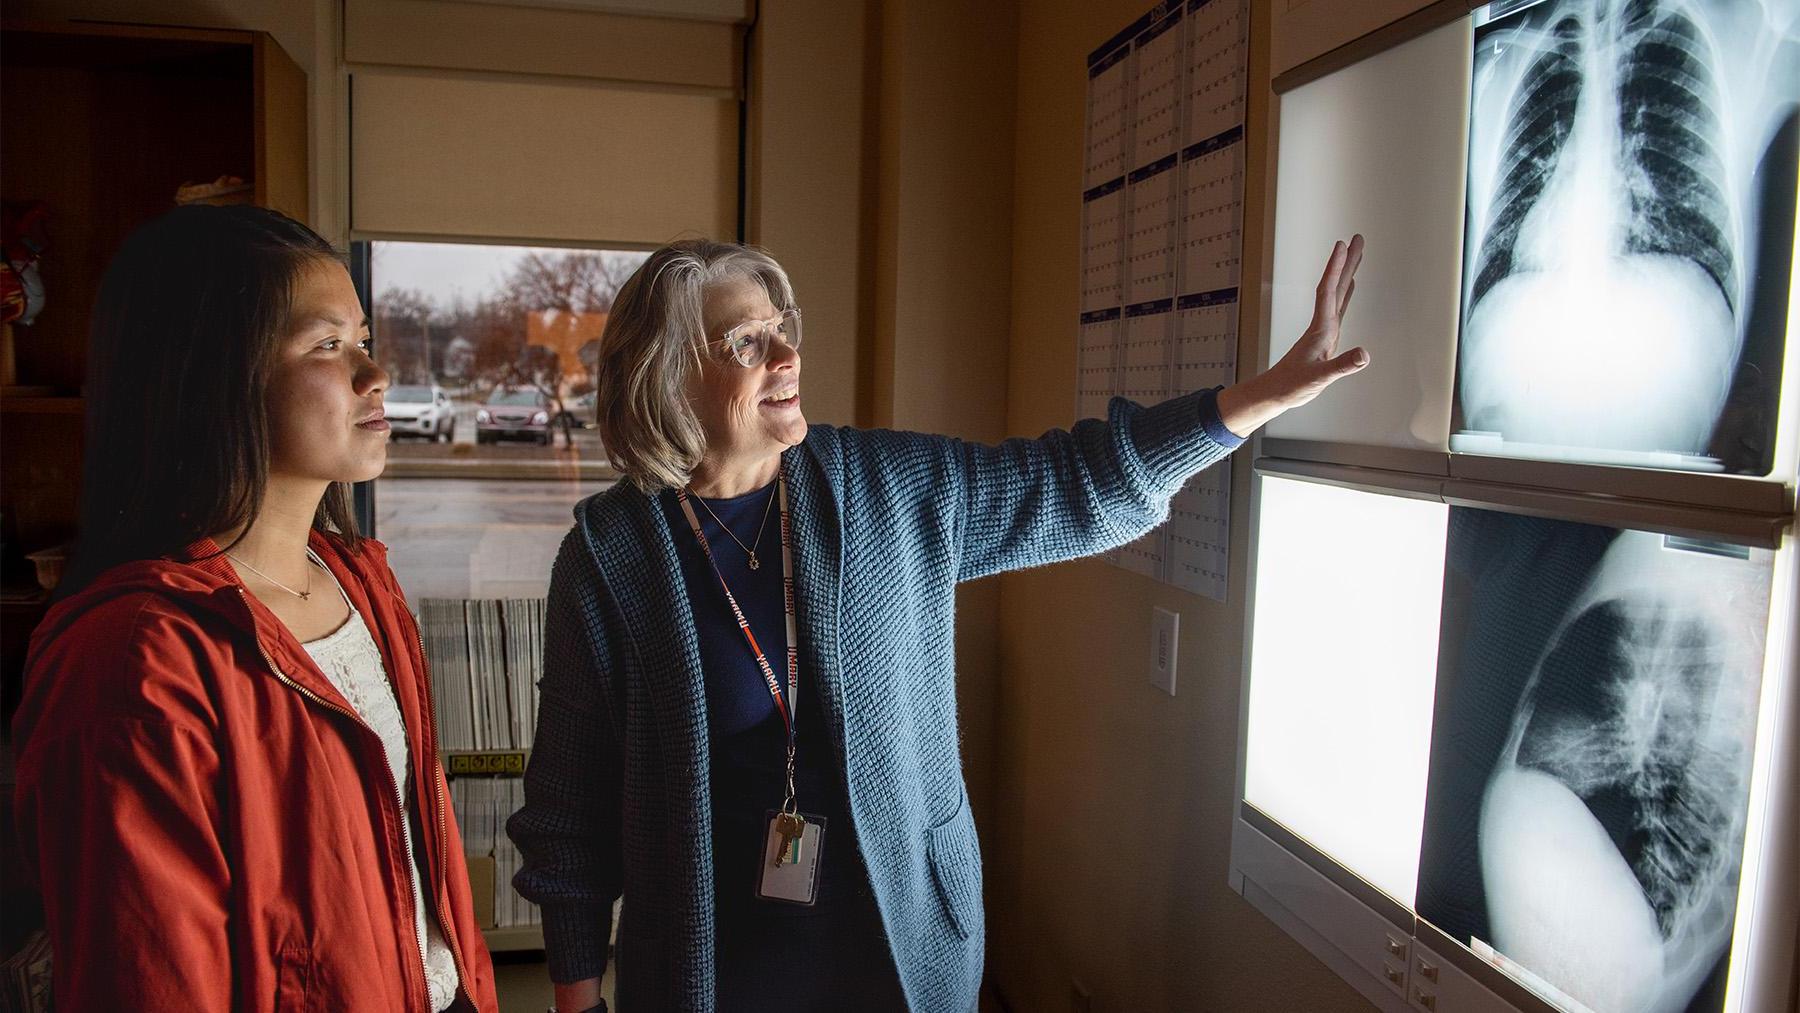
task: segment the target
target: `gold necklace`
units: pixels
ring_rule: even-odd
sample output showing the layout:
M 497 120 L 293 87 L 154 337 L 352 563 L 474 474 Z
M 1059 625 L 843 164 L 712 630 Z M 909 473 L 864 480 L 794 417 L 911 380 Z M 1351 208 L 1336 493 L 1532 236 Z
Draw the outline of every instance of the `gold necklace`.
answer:
M 310 583 L 313 563 L 309 553 L 307 569 L 307 577 L 306 590 L 297 591 L 276 580 L 230 552 L 224 553 L 236 563 L 243 566 L 278 588 L 305 601 L 310 599 Z
M 752 571 L 759 569 L 760 564 L 755 548 L 760 545 L 760 540 L 765 530 L 770 510 L 775 497 L 773 488 L 765 507 L 765 511 L 753 545 L 746 546 L 718 516 L 706 502 L 695 493 L 689 485 L 688 492 L 691 497 L 700 502 L 714 520 L 747 554 L 749 567 Z

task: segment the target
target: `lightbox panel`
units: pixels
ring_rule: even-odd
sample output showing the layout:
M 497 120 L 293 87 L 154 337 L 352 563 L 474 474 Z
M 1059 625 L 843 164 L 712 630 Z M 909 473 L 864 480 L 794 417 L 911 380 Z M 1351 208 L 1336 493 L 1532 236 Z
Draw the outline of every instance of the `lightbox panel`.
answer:
M 1448 446 L 1461 269 L 1470 26 L 1466 18 L 1287 92 L 1280 99 L 1268 362 L 1273 362 L 1289 349 L 1310 323 L 1315 290 L 1334 241 L 1363 233 L 1368 248 L 1342 334 L 1343 349 L 1362 344 L 1372 355 L 1372 366 L 1272 422 L 1265 429 L 1268 436 L 1440 451 Z
M 1266 476 L 1261 481 L 1245 769 L 1245 799 L 1384 893 L 1410 908 L 1415 888 L 1430 738 L 1447 509 L 1442 503 L 1373 494 L 1310 482 Z
M 1726 1009 L 1734 945 L 1767 863 L 1792 857 L 1745 849 L 1760 812 L 1751 795 L 1760 742 L 1771 741 L 1763 714 L 1776 553 L 1766 549 L 1441 503 L 1264 474 L 1259 482 L 1243 797 L 1327 861 L 1413 910 L 1474 954 L 1563 1010 L 1696 1013 Z M 1774 686 L 1795 677 L 1777 667 Z

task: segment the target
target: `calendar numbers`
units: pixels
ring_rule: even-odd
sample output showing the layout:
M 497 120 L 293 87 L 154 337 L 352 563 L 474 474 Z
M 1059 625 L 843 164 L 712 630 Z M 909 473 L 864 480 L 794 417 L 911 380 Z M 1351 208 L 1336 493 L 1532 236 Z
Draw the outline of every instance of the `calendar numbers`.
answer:
M 1144 404 L 1232 382 L 1235 376 L 1243 214 L 1245 92 L 1247 79 L 1247 0 L 1164 0 L 1090 54 L 1082 212 L 1081 288 L 1076 401 L 1077 417 L 1105 417 L 1108 400 L 1117 395 Z M 1173 500 L 1170 522 L 1107 556 L 1123 568 L 1223 600 L 1228 576 L 1230 471 L 1223 462 L 1194 477 Z

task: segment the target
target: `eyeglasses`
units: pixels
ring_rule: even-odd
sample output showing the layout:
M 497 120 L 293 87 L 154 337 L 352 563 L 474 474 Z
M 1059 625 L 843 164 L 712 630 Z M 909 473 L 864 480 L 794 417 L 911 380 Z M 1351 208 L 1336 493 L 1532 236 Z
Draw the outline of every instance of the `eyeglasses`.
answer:
M 766 362 L 772 342 L 779 339 L 791 349 L 799 349 L 802 339 L 800 309 L 792 308 L 771 319 L 745 321 L 732 328 L 709 346 L 722 349 L 724 354 L 739 365 L 748 368 L 758 366 Z

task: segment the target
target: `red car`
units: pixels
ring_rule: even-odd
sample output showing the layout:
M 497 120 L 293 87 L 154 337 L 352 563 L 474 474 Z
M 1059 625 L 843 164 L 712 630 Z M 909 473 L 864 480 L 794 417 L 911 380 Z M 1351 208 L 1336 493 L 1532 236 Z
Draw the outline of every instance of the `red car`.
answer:
M 544 446 L 549 445 L 552 437 L 550 426 L 552 406 L 548 397 L 536 388 L 497 387 L 476 412 L 477 442 L 484 444 L 506 439 L 528 439 Z

